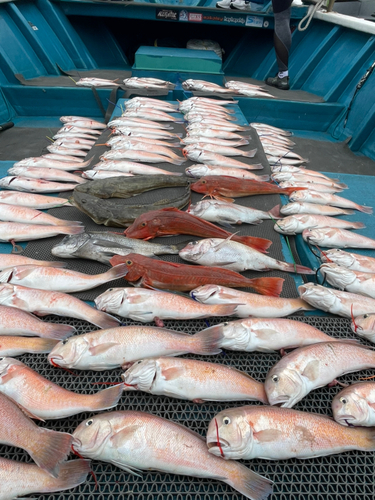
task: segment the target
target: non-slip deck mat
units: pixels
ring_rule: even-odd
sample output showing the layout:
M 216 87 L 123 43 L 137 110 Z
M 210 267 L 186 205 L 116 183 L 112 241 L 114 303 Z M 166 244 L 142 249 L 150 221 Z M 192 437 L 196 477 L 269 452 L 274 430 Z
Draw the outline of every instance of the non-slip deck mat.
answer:
M 232 232 L 237 232 L 241 235 L 247 235 L 271 239 L 273 243 L 269 250 L 269 255 L 275 259 L 292 261 L 290 255 L 286 260 L 283 254 L 280 237 L 273 229 L 274 223 L 269 219 L 258 225 L 252 225 L 244 224 L 233 228 Z M 71 220 L 82 220 L 87 230 L 112 231 L 120 232 L 121 228 L 109 228 L 97 225 L 90 219 L 75 208 L 63 207 L 48 211 L 54 216 Z M 270 169 L 256 131 L 252 129 L 242 134 L 251 137 L 249 145 L 242 148 L 246 150 L 257 148 L 257 152 L 254 158 L 236 157 L 241 161 L 248 164 L 257 163 L 264 165 L 264 170 L 253 171 L 258 174 L 270 174 Z M 29 242 L 23 255 L 44 260 L 54 260 L 51 254 L 51 249 L 62 239 L 61 235 L 50 239 Z M 273 277 L 280 277 L 285 279 L 281 297 L 299 297 L 291 274 L 274 270 L 266 273 L 251 271 L 243 273 L 247 278 L 258 278 L 262 276 Z M 268 211 L 280 203 L 279 195 L 240 197 L 236 203 L 261 210 Z M 93 274 L 101 273 L 106 270 L 105 266 L 94 261 L 61 259 L 68 262 L 68 267 L 77 271 Z M 97 288 L 76 294 L 74 295 L 84 300 L 92 300 L 108 288 L 118 286 L 126 286 L 127 282 L 123 280 L 117 280 Z M 152 241 L 164 243 L 176 243 L 192 241 L 197 238 L 193 236 L 181 235 L 175 237 L 157 238 Z M 152 165 L 173 172 L 184 172 L 184 169 L 194 163 L 189 160 L 180 167 L 166 162 Z M 92 166 L 96 163 L 102 153 L 109 149 L 105 146 L 93 146 L 87 157 L 95 156 Z M 188 264 L 177 255 L 163 255 L 160 259 L 172 262 Z M 141 195 L 146 203 L 152 203 L 158 193 L 150 191 Z M 202 195 L 192 192 L 191 203 L 196 203 L 202 199 Z M 97 144 L 104 143 L 110 132 L 106 130 L 98 139 Z M 185 133 L 181 124 L 173 124 L 173 131 L 177 133 Z M 244 119 L 237 106 L 235 108 L 240 117 Z M 243 289 L 248 292 L 252 289 Z M 61 196 L 67 197 L 66 193 Z M 116 114 L 120 114 L 119 110 Z
M 43 76 L 31 79 L 25 79 L 22 74 L 16 74 L 15 76 L 20 83 L 25 86 L 52 87 L 75 87 L 75 84 L 73 80 L 77 81 L 81 78 L 99 78 L 111 80 L 119 80 L 115 83 L 122 83 L 122 80 L 131 76 L 131 71 L 117 70 L 96 70 L 82 71 L 78 70 L 74 71 L 65 72 L 67 75 L 55 76 Z M 111 88 L 109 86 L 104 88 Z
M 254 460 L 241 462 L 252 470 L 274 481 L 274 492 L 268 500 L 368 500 L 373 498 L 373 478 L 375 462 L 375 452 L 354 451 L 335 455 L 305 460 L 292 459 L 280 461 Z M 214 500 L 241 500 L 245 498 L 228 485 L 216 480 L 202 479 L 159 472 L 144 472 L 139 478 L 105 462 L 95 461 L 91 465 L 98 481 L 98 489 L 89 474 L 85 483 L 70 491 L 38 495 L 39 500 Z M 209 402 L 198 404 L 187 401 L 137 392 L 124 393 L 116 410 L 132 410 L 148 412 L 182 424 L 205 437 L 208 425 L 217 413 L 225 409 L 250 404 L 245 402 L 229 402 L 225 403 Z M 76 376 L 51 366 L 46 362 L 46 355 L 23 355 L 19 359 L 45 377 L 66 389 L 81 393 L 96 393 L 102 386 L 93 384 L 99 382 L 120 382 L 121 369 L 101 372 L 87 371 L 76 371 Z M 233 366 L 247 373 L 260 381 L 264 381 L 269 369 L 280 360 L 280 353 L 243 353 L 227 351 L 216 356 L 196 356 L 196 359 Z M 309 394 L 294 407 L 298 410 L 331 415 L 331 400 L 343 388 L 336 386 L 317 389 Z M 303 318 L 291 317 L 316 327 L 333 337 L 354 338 L 348 319 L 315 317 Z M 49 421 L 38 425 L 59 431 L 74 432 L 79 423 L 93 414 L 87 412 L 66 419 Z M 204 320 L 189 321 L 166 321 L 166 327 L 195 334 L 206 326 Z M 30 456 L 23 450 L 0 445 L 0 455 L 6 458 L 32 463 Z M 52 316 L 45 320 L 75 325 L 78 335 L 92 330 L 93 326 L 83 321 L 62 319 Z M 345 383 L 352 383 L 373 374 L 371 370 L 345 375 L 339 379 Z M 216 325 L 220 320 L 216 318 L 209 322 Z M 126 324 L 138 324 L 129 320 Z
M 28 157 L 36 157 L 41 155 L 43 151 L 52 142 L 46 137 L 51 137 L 56 134 L 59 129 L 57 128 L 45 128 L 23 127 L 13 127 L 13 128 L 6 130 L 0 134 L 0 161 L 19 161 Z M 45 152 L 48 153 L 47 149 Z
M 344 142 L 339 142 L 323 141 L 303 138 L 294 135 L 291 139 L 296 143 L 295 148 L 302 157 L 309 159 L 309 163 L 305 167 L 317 171 L 351 174 L 356 175 L 375 175 L 375 161 L 365 156 L 357 155 L 351 151 L 348 145 Z

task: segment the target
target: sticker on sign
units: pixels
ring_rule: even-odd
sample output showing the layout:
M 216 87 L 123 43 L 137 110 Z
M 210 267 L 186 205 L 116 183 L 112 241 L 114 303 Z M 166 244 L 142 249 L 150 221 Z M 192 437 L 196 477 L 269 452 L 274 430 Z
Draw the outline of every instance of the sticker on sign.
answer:
M 262 17 L 247 15 L 246 20 L 246 26 L 249 26 L 262 28 L 263 26 L 263 19 Z

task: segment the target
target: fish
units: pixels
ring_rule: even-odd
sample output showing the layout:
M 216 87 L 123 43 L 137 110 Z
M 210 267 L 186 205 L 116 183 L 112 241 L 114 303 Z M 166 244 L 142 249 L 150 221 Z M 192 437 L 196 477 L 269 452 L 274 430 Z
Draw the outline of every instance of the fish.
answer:
M 197 96 L 189 98 L 183 101 L 180 105 L 183 104 L 184 106 L 188 105 L 188 106 L 195 103 L 199 103 L 214 104 L 220 106 L 225 106 L 237 104 L 240 101 L 237 101 L 233 99 L 229 100 L 211 98 L 199 97 L 195 97 Z
M 239 242 L 265 253 L 272 243 L 267 239 L 248 236 L 241 236 L 235 235 L 206 221 L 188 213 L 175 208 L 166 208 L 159 210 L 151 211 L 140 216 L 124 231 L 127 237 L 132 238 L 148 240 L 156 237 L 179 234 L 186 234 L 205 237 L 209 236 L 226 238 L 231 235 L 233 240 Z
M 48 361 L 51 365 L 64 368 L 73 368 L 81 370 L 89 370 L 100 371 L 122 367 L 127 367 L 136 361 L 146 358 L 152 358 L 160 356 L 176 356 L 189 353 L 204 355 L 213 355 L 222 352 L 219 347 L 221 336 L 219 332 L 201 332 L 191 335 L 162 328 L 146 326 L 126 326 L 102 330 L 75 336 L 58 343 L 48 355 Z
M 347 252 L 338 248 L 334 248 L 325 251 L 321 253 L 320 258 L 323 263 L 329 262 L 333 262 L 341 266 L 345 267 L 354 271 L 358 271 L 368 273 L 375 273 L 375 258 L 354 253 Z
M 317 191 L 321 193 L 335 193 L 340 192 L 343 190 L 342 189 L 334 186 L 330 186 L 323 184 L 318 183 L 302 182 L 291 181 L 289 182 L 284 181 L 279 183 L 279 186 L 283 188 L 304 187 L 305 189 L 309 189 L 312 188 Z
M 196 91 L 213 92 L 223 94 L 235 94 L 239 92 L 232 89 L 225 88 L 210 82 L 206 82 L 199 80 L 188 79 L 182 82 L 182 87 L 186 90 L 192 91 Z
M 157 109 L 166 110 L 170 112 L 178 112 L 178 105 L 171 103 L 167 101 L 162 101 L 154 98 L 150 98 L 139 96 L 137 96 L 125 102 L 125 108 L 133 107 L 137 107 L 139 105 L 147 104 Z
M 163 88 L 174 88 L 176 85 L 171 82 L 155 78 L 137 77 L 131 77 L 123 80 L 124 85 L 129 88 L 152 88 L 156 89 Z
M 319 268 L 320 272 L 329 284 L 335 288 L 348 291 L 349 292 L 367 296 L 375 299 L 375 274 L 365 273 L 358 271 L 354 271 L 338 265 L 334 263 L 324 263 Z
M 64 198 L 46 196 L 29 193 L 22 193 L 18 191 L 0 191 L 0 203 L 10 204 L 20 206 L 36 209 L 48 209 L 57 208 L 63 206 L 71 206 L 69 200 Z
M 112 148 L 111 152 L 130 151 L 128 150 L 144 151 L 148 153 L 155 153 L 161 156 L 165 156 L 169 158 L 169 159 L 182 160 L 183 158 L 172 151 L 170 148 L 153 144 L 146 142 L 138 141 L 135 139 L 124 139 L 116 144 L 112 144 L 111 147 Z
M 101 135 L 102 131 L 85 127 L 80 127 L 76 125 L 74 121 L 73 122 L 69 122 L 65 123 L 63 127 L 59 129 L 58 133 L 69 133 L 73 134 L 80 133 L 87 134 L 93 136 L 97 136 Z
M 75 221 L 63 220 L 38 210 L 16 205 L 11 205 L 3 203 L 0 203 L 0 221 L 7 222 L 13 222 L 27 224 L 43 225 L 62 226 L 80 226 L 83 222 Z
M 116 147 L 117 149 L 121 143 L 125 149 L 127 144 L 135 144 L 140 142 L 145 144 L 149 144 L 158 146 L 162 146 L 170 148 L 180 148 L 180 141 L 170 142 L 166 142 L 165 138 L 158 139 L 147 137 L 134 137 L 134 138 L 127 136 L 122 137 L 121 135 L 116 135 L 107 140 L 108 141 L 104 144 L 113 148 Z
M 46 149 L 51 153 L 59 155 L 66 155 L 76 157 L 85 157 L 88 153 L 79 149 L 69 148 L 64 147 L 55 145 L 56 144 L 52 144 L 46 147 Z
M 283 159 L 283 160 L 296 159 L 304 163 L 309 161 L 303 158 L 294 151 L 284 147 L 271 145 L 265 142 L 262 143 L 265 154 L 271 156 L 279 157 Z
M 58 268 L 67 266 L 64 262 L 46 261 L 42 261 L 22 256 L 23 255 L 5 254 L 0 254 L 0 272 L 10 267 L 25 265 L 44 266 L 58 267 Z
M 122 265 L 116 266 L 104 273 L 92 275 L 82 273 L 68 269 L 60 269 L 52 267 L 46 267 L 27 265 L 10 268 L 0 273 L 0 283 L 6 283 L 55 292 L 74 293 L 94 288 L 103 284 L 126 276 L 128 269 L 126 265 Z
M 292 158 L 284 158 L 281 156 L 273 156 L 266 154 L 266 157 L 268 162 L 271 167 L 275 165 L 283 166 L 290 165 L 295 166 L 299 166 L 303 163 L 307 163 L 309 161 L 307 160 L 303 160 Z
M 48 340 L 53 339 L 62 340 L 76 332 L 73 326 L 62 324 L 49 323 L 41 320 L 35 316 L 18 308 L 1 305 L 0 308 L 0 336 L 37 336 Z
M 118 87 L 121 85 L 112 80 L 97 78 L 80 78 L 79 80 L 75 82 L 77 86 L 98 87 L 103 87 L 111 86 Z
M 214 104 L 200 103 L 196 103 L 189 106 L 184 106 L 181 103 L 179 107 L 180 112 L 184 113 L 186 117 L 190 112 L 205 113 L 212 113 L 228 117 L 235 114 L 235 112 L 233 109 L 229 109 L 225 107 Z
M 78 163 L 77 161 L 72 162 L 57 160 L 52 160 L 47 158 L 43 157 L 31 157 L 14 163 L 13 168 L 23 167 L 42 168 L 49 168 L 67 171 L 74 170 L 82 169 L 90 165 L 93 159 L 93 157 L 85 162 L 82 161 Z
M 215 119 L 216 118 L 221 121 L 229 122 L 233 122 L 237 120 L 235 116 L 221 112 L 222 111 L 217 111 L 213 108 L 209 108 L 193 109 L 193 108 L 186 112 L 185 111 L 184 118 L 185 121 L 192 122 L 197 119 L 199 120 L 205 118 Z
M 291 408 L 311 391 L 332 383 L 337 383 L 336 378 L 342 375 L 375 367 L 375 351 L 358 344 L 337 342 L 323 342 L 299 348 L 287 354 L 269 370 L 265 382 L 265 388 L 270 405 L 276 404 L 286 408 Z
M 274 319 L 268 317 L 264 318 L 249 318 L 226 322 L 208 328 L 208 330 L 218 329 L 224 338 L 220 345 L 224 349 L 237 351 L 256 352 L 274 352 L 280 350 L 283 354 L 285 349 L 289 349 L 305 346 L 322 342 L 329 342 L 342 341 L 342 338 L 338 339 L 333 338 L 307 323 L 295 320 L 276 318 Z
M 328 179 L 321 177 L 319 177 L 312 175 L 295 173 L 285 172 L 272 173 L 272 179 L 277 182 L 289 181 L 299 183 L 311 183 L 312 185 L 311 187 L 315 189 L 315 184 L 322 184 L 329 187 L 336 188 L 340 190 L 348 189 L 348 187 L 345 183 L 336 182 L 332 179 Z
M 103 129 L 103 130 L 107 128 L 107 125 L 103 123 L 93 119 L 85 117 L 79 116 L 62 116 L 58 119 L 63 123 L 76 122 L 81 122 L 83 119 L 85 122 L 85 124 L 81 124 L 76 126 L 81 126 L 85 128 L 99 129 Z
M 241 126 L 236 124 L 236 123 L 218 119 L 218 117 L 211 117 L 196 117 L 190 120 L 189 124 L 189 128 L 192 127 L 200 127 L 198 128 L 206 127 L 218 129 L 225 131 L 232 132 L 242 132 L 250 130 L 250 128 L 246 126 Z
M 210 238 L 188 243 L 184 249 L 180 250 L 179 255 L 184 260 L 205 266 L 216 266 L 238 272 L 243 272 L 248 270 L 259 271 L 268 271 L 272 269 L 295 273 L 306 274 L 315 274 L 315 271 L 305 266 L 285 262 L 275 259 L 239 242 L 233 241 L 229 238 L 225 239 L 219 238 Z
M 272 297 L 255 294 L 232 289 L 227 287 L 215 285 L 205 285 L 196 288 L 190 292 L 190 296 L 199 302 L 206 304 L 237 304 L 236 315 L 241 318 L 246 318 L 250 316 L 277 318 L 289 315 L 299 311 L 314 309 L 305 301 L 298 298 L 288 298 Z
M 292 192 L 289 196 L 289 200 L 293 202 L 298 202 L 303 201 L 307 202 L 312 203 L 324 204 L 343 208 L 348 209 L 352 209 L 360 211 L 364 213 L 371 214 L 373 211 L 371 207 L 360 205 L 352 201 L 339 196 L 327 193 L 324 193 L 308 189 L 309 190 L 299 191 L 295 193 Z
M 53 247 L 51 251 L 52 255 L 62 258 L 82 258 L 96 260 L 105 264 L 109 264 L 110 257 L 114 255 L 126 255 L 132 252 L 151 257 L 166 254 L 172 254 L 176 255 L 185 244 L 184 242 L 179 244 L 165 244 L 155 243 L 128 238 L 124 236 L 109 232 L 90 232 L 77 235 L 68 235 L 63 240 Z
M 170 163 L 176 165 L 180 165 L 186 161 L 186 159 L 178 157 L 176 158 L 171 158 L 167 156 L 160 154 L 154 153 L 151 151 L 145 151 L 140 149 L 115 149 L 106 152 L 101 155 L 100 158 L 102 161 L 111 160 L 115 160 L 128 159 L 141 162 L 157 163 L 161 163 L 165 162 Z
M 103 189 L 102 196 L 97 197 L 88 193 L 82 193 L 75 190 L 71 201 L 78 209 L 89 216 L 94 222 L 108 226 L 125 227 L 133 223 L 140 215 L 153 210 L 171 207 L 181 209 L 189 204 L 191 195 L 190 188 L 186 181 L 186 177 L 175 177 L 183 180 L 186 184 L 182 194 L 173 195 L 172 191 L 162 199 L 149 204 L 141 203 L 134 199 L 134 204 L 122 203 L 118 197 L 113 197 L 116 199 L 103 199 L 106 189 Z M 121 181 L 121 177 L 117 177 L 117 185 L 124 193 L 124 185 Z M 98 182 L 107 182 L 113 180 L 113 178 L 103 180 L 91 181 L 91 185 Z M 171 177 L 166 175 L 142 176 L 150 178 L 161 177 Z M 129 184 L 136 177 L 127 177 L 126 179 Z M 132 196 L 130 190 L 127 196 Z M 146 191 L 153 188 L 150 186 Z M 133 187 L 134 190 L 139 188 Z M 140 190 L 143 187 L 139 186 Z M 155 189 L 158 188 L 156 184 Z
M 266 404 L 268 403 L 263 384 L 251 377 L 246 373 L 226 365 L 190 359 L 160 357 L 151 359 L 145 359 L 131 366 L 122 376 L 124 384 L 124 391 L 138 390 L 155 395 L 162 395 L 192 401 L 196 403 L 202 403 L 206 401 L 259 401 Z
M 302 233 L 303 239 L 307 242 L 329 248 L 354 248 L 375 249 L 375 240 L 371 238 L 358 234 L 354 234 L 350 231 L 333 227 L 321 227 L 317 229 L 304 229 Z
M 247 179 L 251 179 L 259 181 L 267 181 L 270 179 L 269 175 L 261 175 L 261 176 L 254 174 L 249 170 L 241 168 L 225 167 L 221 167 L 213 166 L 202 164 L 195 164 L 185 169 L 186 175 L 197 178 L 200 178 L 209 175 L 221 175 L 234 177 Z
M 371 342 L 375 343 L 375 314 L 366 313 L 366 314 L 356 316 L 355 318 L 352 313 L 352 318 L 351 327 L 352 331 L 359 336 Z
M 61 163 L 65 163 L 70 165 L 72 164 L 76 164 L 78 168 L 80 168 L 82 163 L 87 163 L 81 158 L 80 158 L 66 154 L 61 154 L 50 153 L 42 155 L 42 159 L 57 161 L 61 164 Z
M 265 478 L 253 472 L 240 463 L 233 461 L 225 461 L 210 454 L 203 438 L 197 433 L 182 425 L 154 415 L 135 411 L 122 411 L 97 415 L 82 422 L 73 433 L 75 439 L 74 448 L 80 455 L 106 461 L 128 472 L 135 474 L 152 469 L 164 472 L 203 478 L 217 479 L 229 485 L 251 500 L 263 500 L 272 492 L 272 482 Z
M 71 446 L 73 442 L 73 438 L 70 434 L 47 429 L 36 425 L 31 419 L 33 416 L 5 395 L 0 392 L 0 443 L 24 449 L 31 457 L 38 466 L 54 478 L 58 477 L 59 468 L 69 455 Z M 5 484 L 2 482 L 2 491 Z
M 53 182 L 40 179 L 36 179 L 19 176 L 7 176 L 0 179 L 0 188 L 21 191 L 25 191 L 29 193 L 50 193 L 67 191 L 71 191 L 76 187 L 76 183 Z
M 0 500 L 11 500 L 18 497 L 38 492 L 41 493 L 49 493 L 58 492 L 74 488 L 85 482 L 87 475 L 90 471 L 90 460 L 75 460 L 67 462 L 61 465 L 58 478 L 54 478 L 45 471 L 34 464 L 14 461 L 4 458 L 0 458 L 0 483 L 2 487 L 0 494 Z
M 200 150 L 212 152 L 216 154 L 219 154 L 223 156 L 241 156 L 249 158 L 253 158 L 258 150 L 256 149 L 246 151 L 236 148 L 225 146 L 221 146 L 214 144 L 214 145 L 207 143 L 202 143 L 196 142 L 196 143 L 185 146 L 182 151 L 184 155 L 188 156 L 188 154 L 192 151 Z
M 232 90 L 236 90 L 238 94 L 243 95 L 250 97 L 256 97 L 265 98 L 263 97 L 272 98 L 276 98 L 276 97 L 261 89 L 257 90 L 252 88 L 246 88 L 241 85 L 239 86 L 238 87 L 237 82 L 226 82 L 226 86 Z
M 263 123 L 253 122 L 249 125 L 257 130 L 266 130 L 287 137 L 293 135 L 292 132 L 283 130 L 283 129 L 273 126 Z
M 249 170 L 258 170 L 262 168 L 258 164 L 247 164 L 229 157 L 203 149 L 190 149 L 186 154 L 187 158 L 193 161 L 202 163 L 206 163 L 212 166 L 226 167 L 239 168 L 243 168 Z
M 98 411 L 112 408 L 116 406 L 122 394 L 123 388 L 122 384 L 119 384 L 94 394 L 79 394 L 65 389 L 45 378 L 20 361 L 9 357 L 0 358 L 0 392 L 13 399 L 17 404 L 22 406 L 29 412 L 43 420 L 48 420 L 61 419 L 87 411 Z
M 327 216 L 346 215 L 351 215 L 355 212 L 352 210 L 345 210 L 341 208 L 324 205 L 310 203 L 298 202 L 293 202 L 282 206 L 280 210 L 282 215 L 307 214 Z
M 85 320 L 101 328 L 109 328 L 116 327 L 120 323 L 117 319 L 95 309 L 84 302 L 70 295 L 59 292 L 53 292 L 35 289 L 7 283 L 5 284 L 0 284 L 0 305 L 3 305 L 16 308 L 42 316 L 53 314 L 60 316 Z
M 107 170 L 86 170 L 82 175 L 83 179 L 96 180 L 101 180 L 114 177 L 131 177 L 134 175 L 133 174 Z
M 287 172 L 293 174 L 303 174 L 320 178 L 325 179 L 331 182 L 333 181 L 335 182 L 340 180 L 334 179 L 326 175 L 321 172 L 308 169 L 302 167 L 290 166 L 292 165 L 287 166 L 283 166 L 274 165 L 272 168 L 272 172 L 275 173 Z M 282 139 L 285 140 L 293 146 L 295 144 L 285 138 Z
M 162 140 L 180 140 L 182 134 L 178 133 L 174 133 L 164 129 L 148 128 L 150 127 L 141 126 L 137 123 L 129 123 L 126 125 L 117 126 L 112 132 L 113 136 L 140 138 L 138 137 L 148 138 L 152 138 Z
M 194 205 L 190 205 L 187 211 L 193 215 L 212 222 L 216 222 L 224 226 L 234 224 L 240 224 L 244 223 L 251 224 L 258 224 L 262 222 L 262 220 L 275 219 L 280 219 L 280 205 L 277 205 L 269 211 L 263 211 L 252 208 L 216 200 L 202 200 Z
M 354 312 L 355 316 L 375 312 L 375 300 L 371 298 L 365 297 L 357 294 L 336 290 L 318 285 L 315 283 L 307 283 L 298 287 L 298 291 L 301 298 L 314 307 L 330 313 L 349 318 L 352 318 L 352 309 Z
M 141 175 L 157 175 L 159 174 L 164 175 L 181 176 L 183 173 L 178 173 L 172 172 L 148 165 L 122 160 L 109 160 L 98 163 L 94 166 L 94 170 L 109 170 Z
M 51 137 L 53 138 L 51 139 L 59 139 L 63 138 L 74 139 L 78 138 L 81 139 L 85 139 L 93 141 L 97 140 L 96 139 L 96 137 L 90 134 L 79 132 L 74 132 L 66 131 L 64 132 L 60 132 Z
M 200 135 L 190 137 L 189 133 L 185 138 L 180 141 L 186 145 L 198 143 L 202 143 L 223 146 L 228 146 L 233 148 L 242 146 L 250 144 L 248 140 L 244 138 L 235 141 L 231 140 L 216 138 L 212 137 L 198 136 Z
M 371 451 L 375 449 L 375 430 L 345 428 L 334 421 L 330 417 L 316 413 L 303 412 L 285 408 L 279 408 L 268 406 L 244 406 L 237 408 L 232 408 L 221 411 L 209 424 L 206 440 L 209 451 L 212 455 L 221 456 L 226 460 L 235 459 L 243 459 L 247 460 L 257 458 L 269 460 L 306 459 L 319 457 L 341 453 L 352 450 Z
M 13 242 L 20 241 L 28 241 L 46 238 L 62 234 L 78 234 L 84 231 L 84 226 L 56 226 L 48 225 L 26 224 L 14 222 L 0 222 L 0 241 L 12 243 L 14 250 L 16 247 Z
M 233 198 L 240 197 L 264 194 L 284 194 L 288 195 L 296 189 L 304 190 L 306 188 L 281 188 L 274 184 L 255 181 L 251 179 L 239 179 L 227 176 L 207 176 L 190 185 L 191 186 L 191 190 L 212 197 L 221 201 L 234 201 Z
M 187 137 L 198 137 L 215 138 L 225 140 L 247 140 L 251 138 L 251 136 L 244 136 L 236 133 L 223 130 L 209 128 L 203 127 L 198 127 L 188 126 L 187 131 L 188 129 Z
M 143 288 L 137 288 L 129 287 L 127 288 L 110 288 L 100 295 L 95 300 L 95 305 L 99 310 L 137 321 L 144 322 L 154 322 L 159 326 L 164 327 L 163 320 L 173 319 L 177 320 L 196 319 L 221 316 L 230 316 L 235 314 L 237 306 L 232 304 L 224 305 L 208 305 L 202 304 L 187 297 L 162 291 Z
M 146 119 L 154 121 L 169 122 L 182 123 L 181 118 L 175 117 L 165 112 L 148 107 L 142 107 L 144 108 L 128 109 L 122 113 L 122 117 L 137 117 Z
M 155 130 L 155 132 L 169 130 L 173 130 L 173 126 L 169 124 L 141 118 L 135 117 L 126 116 L 122 116 L 116 118 L 108 123 L 108 127 L 115 129 L 121 129 L 125 127 L 129 127 L 138 130 L 143 131 L 144 128 L 151 132 L 151 128 Z M 167 132 L 167 135 L 176 135 L 170 132 Z
M 278 297 L 282 290 L 284 279 L 275 277 L 249 279 L 233 271 L 221 268 L 205 266 L 191 266 L 158 260 L 132 253 L 124 257 L 120 256 L 113 256 L 110 261 L 112 267 L 123 262 L 128 266 L 128 273 L 125 278 L 129 282 L 137 282 L 147 288 L 151 288 L 164 289 L 176 291 L 189 291 L 201 285 L 210 284 L 221 284 L 225 286 L 241 288 L 244 287 L 249 287 L 258 293 L 271 296 Z
M 6 336 L 0 336 L 0 356 L 16 357 L 26 353 L 49 353 L 56 344 L 57 344 L 58 340 L 54 339 L 34 337 Z
M 127 198 L 132 197 L 144 192 L 165 187 L 181 187 L 189 186 L 190 182 L 189 179 L 171 175 L 159 175 L 151 176 L 143 175 L 132 178 L 128 178 L 108 179 L 90 182 L 82 185 L 76 186 L 75 192 L 86 193 L 103 199 L 112 198 Z
M 56 146 L 58 146 L 69 149 L 75 148 L 76 149 L 89 151 L 95 143 L 95 141 L 88 141 L 82 142 L 85 140 L 77 138 L 69 140 L 65 138 L 62 138 L 55 140 L 53 144 Z
M 375 382 L 360 382 L 351 385 L 345 388 L 337 394 L 332 401 L 332 411 L 334 420 L 343 426 L 350 426 L 371 427 L 375 426 Z
M 294 235 L 313 228 L 321 229 L 322 228 L 330 228 L 334 231 L 336 228 L 341 229 L 361 229 L 366 227 L 362 222 L 352 222 L 327 216 L 320 215 L 298 214 L 288 216 L 283 219 L 276 222 L 273 229 L 281 234 Z

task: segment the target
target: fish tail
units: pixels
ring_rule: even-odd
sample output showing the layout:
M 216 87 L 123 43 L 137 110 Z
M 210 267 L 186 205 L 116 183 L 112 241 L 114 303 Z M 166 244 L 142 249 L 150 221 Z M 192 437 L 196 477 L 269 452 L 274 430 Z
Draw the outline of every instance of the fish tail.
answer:
M 263 295 L 267 295 L 275 297 L 279 297 L 281 293 L 283 285 L 284 279 L 280 278 L 272 277 L 267 278 L 260 278 L 252 279 L 248 280 L 248 284 L 257 292 Z
M 49 353 L 56 345 L 58 341 L 56 339 L 46 338 L 35 338 L 36 342 L 35 342 L 33 351 L 31 352 L 40 353 Z
M 76 330 L 75 327 L 68 325 L 47 323 L 48 325 L 48 329 L 46 337 L 57 340 L 62 340 L 74 334 Z
M 359 229 L 364 228 L 366 227 L 364 223 L 359 222 L 356 222 L 352 223 L 353 230 L 354 229 Z
M 342 214 L 345 215 L 350 215 L 354 214 L 354 210 L 353 210 L 345 209 L 347 210 L 342 210 Z
M 252 500 L 262 500 L 267 498 L 272 493 L 273 487 L 273 482 L 270 480 L 257 474 L 238 462 L 233 461 L 225 462 L 227 471 L 225 471 L 227 476 L 223 481 L 232 487 L 246 497 Z
M 246 151 L 241 154 L 246 157 L 253 158 L 255 155 L 257 151 L 257 148 L 254 149 L 249 151 Z
M 64 268 L 68 265 L 64 262 L 60 262 L 54 261 L 49 262 L 47 261 L 42 261 L 44 262 L 43 266 L 46 267 L 63 268 Z
M 54 478 L 51 477 L 47 484 L 44 484 L 41 492 L 52 492 L 70 489 L 75 487 L 85 482 L 87 474 L 91 471 L 90 464 L 90 460 L 72 460 L 61 465 L 58 477 Z
M 212 355 L 221 353 L 220 345 L 221 345 L 223 338 L 223 334 L 221 330 L 214 327 L 203 330 L 196 334 L 191 338 L 193 345 L 191 352 L 195 354 L 208 355 Z
M 79 234 L 84 232 L 85 231 L 85 227 L 83 226 L 71 226 L 67 225 L 69 226 L 55 226 L 61 228 L 59 229 L 62 235 L 63 234 L 70 234 L 68 235 L 75 234 Z
M 335 185 L 340 188 L 343 189 L 348 189 L 348 186 L 344 183 L 342 183 L 336 182 Z
M 280 204 L 277 205 L 271 209 L 268 213 L 273 219 L 278 219 L 282 218 L 282 216 L 280 212 Z
M 81 162 L 79 165 L 79 169 L 83 168 L 90 165 L 95 156 L 93 156 L 85 162 Z
M 116 318 L 106 313 L 99 311 L 95 310 L 97 309 L 92 308 L 92 313 L 86 320 L 90 322 L 103 329 L 108 329 L 117 327 L 120 325 L 120 321 Z
M 260 163 L 256 164 L 253 164 L 247 165 L 246 170 L 260 170 L 264 168 L 264 166 Z
M 172 164 L 180 166 L 181 165 L 188 160 L 184 159 L 186 158 L 182 159 L 178 159 L 168 158 L 169 159 L 165 161 L 169 161 L 169 163 L 173 163 Z
M 77 227 L 82 227 L 83 223 L 80 221 L 74 221 L 59 219 L 59 223 L 57 224 L 70 227 L 79 226 Z
M 123 390 L 123 384 L 121 383 L 107 389 L 102 390 L 94 395 L 89 396 L 91 400 L 90 409 L 94 411 L 109 409 L 117 406 L 119 400 L 122 394 Z
M 372 207 L 363 206 L 359 205 L 357 205 L 356 209 L 364 213 L 371 214 L 373 213 L 373 211 Z
M 58 432 L 47 429 L 42 429 L 33 445 L 30 454 L 33 459 L 38 466 L 46 471 L 54 477 L 57 478 L 59 474 L 59 467 L 61 463 L 65 461 L 71 450 L 71 445 L 73 441 L 73 436 L 67 433 Z
M 249 142 L 246 138 L 242 138 L 244 139 L 239 140 L 237 144 L 240 145 L 248 145 L 249 143 Z
M 282 265 L 281 270 L 294 273 L 311 275 L 316 273 L 315 271 L 308 267 L 307 267 L 300 265 L 288 263 L 283 262 Z
M 257 237 L 245 236 L 235 236 L 234 235 L 233 240 L 242 243 L 263 253 L 267 253 L 267 249 L 271 246 L 272 242 L 271 240 L 266 239 Z
M 124 264 L 119 264 L 113 267 L 108 271 L 105 274 L 105 279 L 109 281 L 125 277 L 129 270 L 127 265 L 123 263 Z

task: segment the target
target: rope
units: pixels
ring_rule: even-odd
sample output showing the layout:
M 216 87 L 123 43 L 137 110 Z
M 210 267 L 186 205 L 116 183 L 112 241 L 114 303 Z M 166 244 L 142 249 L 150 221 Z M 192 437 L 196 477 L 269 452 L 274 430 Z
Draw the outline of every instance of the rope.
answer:
M 302 32 L 303 31 L 304 31 L 308 28 L 310 23 L 316 12 L 318 10 L 326 3 L 326 0 L 318 0 L 314 5 L 310 5 L 307 13 L 305 17 L 299 22 L 298 26 L 298 30 Z M 305 26 L 303 26 L 305 20 L 306 22 Z

